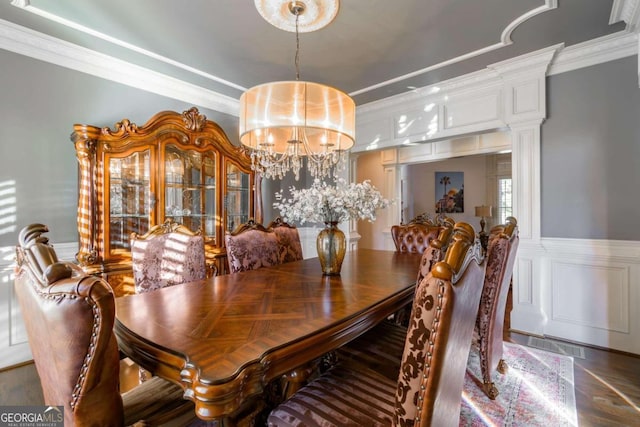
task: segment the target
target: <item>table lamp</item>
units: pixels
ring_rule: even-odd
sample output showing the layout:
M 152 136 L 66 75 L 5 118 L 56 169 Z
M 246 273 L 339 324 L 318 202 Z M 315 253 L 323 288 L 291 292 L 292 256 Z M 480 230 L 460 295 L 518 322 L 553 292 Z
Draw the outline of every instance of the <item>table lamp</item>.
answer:
M 480 242 L 484 250 L 487 250 L 488 236 L 485 232 L 484 228 L 486 224 L 485 219 L 487 217 L 492 217 L 492 206 L 487 206 L 484 205 L 480 206 L 475 206 L 475 216 L 481 218 L 480 223 L 481 229 L 479 233 Z

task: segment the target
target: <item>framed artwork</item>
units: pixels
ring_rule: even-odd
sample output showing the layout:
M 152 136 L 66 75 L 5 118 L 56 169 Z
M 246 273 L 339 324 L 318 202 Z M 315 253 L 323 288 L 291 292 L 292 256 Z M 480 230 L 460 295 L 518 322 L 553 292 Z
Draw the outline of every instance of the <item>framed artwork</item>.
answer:
M 435 209 L 436 213 L 460 213 L 464 212 L 464 172 L 435 172 L 435 200 L 436 198 Z

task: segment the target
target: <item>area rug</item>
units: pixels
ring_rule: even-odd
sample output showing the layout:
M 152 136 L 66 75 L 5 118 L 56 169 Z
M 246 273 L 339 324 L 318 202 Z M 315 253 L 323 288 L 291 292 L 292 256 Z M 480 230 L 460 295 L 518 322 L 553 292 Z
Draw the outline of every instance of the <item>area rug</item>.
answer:
M 573 365 L 572 357 L 504 342 L 504 358 L 509 366 L 507 374 L 493 373 L 493 379 L 500 393 L 494 401 L 490 400 L 481 389 L 482 379 L 477 348 L 472 348 L 469 357 L 462 402 L 460 426 L 578 426 L 575 399 Z

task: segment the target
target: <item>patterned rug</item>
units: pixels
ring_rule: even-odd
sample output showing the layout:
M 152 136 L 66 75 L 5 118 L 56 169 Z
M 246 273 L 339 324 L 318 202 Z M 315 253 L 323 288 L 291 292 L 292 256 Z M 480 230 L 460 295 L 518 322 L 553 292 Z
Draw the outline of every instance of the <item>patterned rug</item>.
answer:
M 505 342 L 504 358 L 509 366 L 507 374 L 494 373 L 493 378 L 500 393 L 495 401 L 491 401 L 481 389 L 482 380 L 477 349 L 473 349 L 470 353 L 463 394 L 460 426 L 577 426 L 573 369 L 573 358 L 567 356 Z

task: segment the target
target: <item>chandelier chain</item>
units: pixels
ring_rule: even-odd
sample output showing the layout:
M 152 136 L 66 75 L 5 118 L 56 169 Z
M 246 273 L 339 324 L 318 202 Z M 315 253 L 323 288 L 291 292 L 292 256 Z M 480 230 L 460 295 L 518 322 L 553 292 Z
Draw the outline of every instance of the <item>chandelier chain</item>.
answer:
M 300 48 L 299 37 L 299 19 L 300 13 L 296 11 L 295 15 L 296 17 L 295 21 L 296 33 L 296 50 L 295 59 L 296 77 L 296 81 L 299 81 L 299 52 Z

